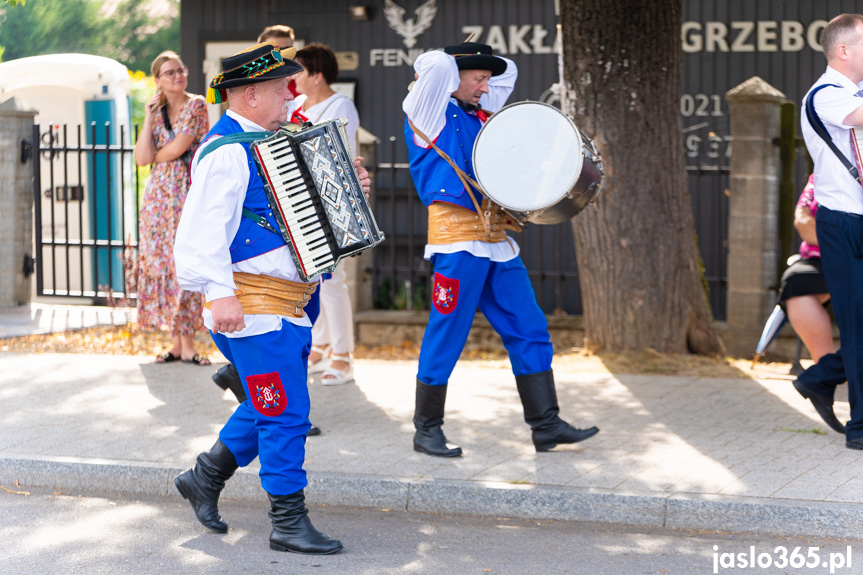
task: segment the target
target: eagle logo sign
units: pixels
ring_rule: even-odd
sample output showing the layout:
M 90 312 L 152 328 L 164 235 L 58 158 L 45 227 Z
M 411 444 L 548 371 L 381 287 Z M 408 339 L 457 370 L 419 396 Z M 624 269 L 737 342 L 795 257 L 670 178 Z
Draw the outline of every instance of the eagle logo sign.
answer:
M 416 43 L 418 37 L 431 26 L 437 13 L 437 9 L 436 0 L 428 0 L 418 7 L 415 11 L 416 19 L 411 19 L 405 20 L 404 16 L 407 11 L 392 0 L 386 0 L 384 10 L 385 17 L 390 27 L 398 34 L 404 37 L 404 43 L 407 48 L 412 48 Z

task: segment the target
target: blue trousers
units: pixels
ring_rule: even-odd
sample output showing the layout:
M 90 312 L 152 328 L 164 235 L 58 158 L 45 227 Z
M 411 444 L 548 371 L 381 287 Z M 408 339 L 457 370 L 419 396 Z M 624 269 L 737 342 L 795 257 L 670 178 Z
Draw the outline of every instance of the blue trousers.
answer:
M 310 427 L 309 417 L 310 403 L 307 385 L 307 365 L 311 342 L 311 330 L 283 320 L 280 330 L 243 338 L 229 338 L 221 334 L 211 334 L 216 345 L 229 361 L 236 366 L 248 398 L 246 402 L 241 403 L 220 432 L 219 437 L 235 457 L 239 466 L 246 466 L 259 456 L 261 466 L 260 476 L 263 489 L 273 495 L 289 495 L 304 489 L 307 484 L 306 474 L 303 468 L 306 434 Z
M 841 346 L 841 356 L 847 378 L 851 418 L 846 425 L 846 439 L 863 438 L 863 216 L 832 210 L 820 205 L 816 215 L 816 231 L 821 253 L 822 265 L 840 334 Z
M 435 271 L 432 298 L 432 307 L 422 343 L 417 378 L 428 385 L 446 385 L 466 342 L 477 308 L 481 311 L 496 332 L 500 335 L 509 355 L 513 372 L 515 376 L 550 371 L 553 352 L 545 316 L 538 305 L 524 265 L 519 257 L 506 262 L 495 262 L 462 251 L 450 254 L 435 254 L 431 260 Z

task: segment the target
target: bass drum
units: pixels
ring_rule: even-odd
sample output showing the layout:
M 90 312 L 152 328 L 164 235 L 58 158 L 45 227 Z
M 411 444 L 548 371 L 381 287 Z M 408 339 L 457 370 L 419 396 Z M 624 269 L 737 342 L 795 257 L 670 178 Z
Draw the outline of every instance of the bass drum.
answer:
M 603 175 L 602 160 L 592 141 L 581 133 L 570 118 L 553 106 L 538 102 L 518 102 L 506 106 L 491 116 L 479 132 L 473 151 L 473 165 L 476 178 L 486 195 L 521 221 L 539 224 L 556 224 L 570 219 L 581 211 L 597 197 Z

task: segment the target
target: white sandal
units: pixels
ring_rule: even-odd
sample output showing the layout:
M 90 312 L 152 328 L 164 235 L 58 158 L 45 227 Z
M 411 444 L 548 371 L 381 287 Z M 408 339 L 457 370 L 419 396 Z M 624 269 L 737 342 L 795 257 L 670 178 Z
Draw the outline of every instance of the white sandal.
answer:
M 330 356 L 330 361 L 335 360 L 342 361 L 348 364 L 348 370 L 342 370 L 331 367 L 331 366 L 324 370 L 320 378 L 321 385 L 330 386 L 339 385 L 350 382 L 354 380 L 354 375 L 352 363 L 352 358 L 350 354 L 341 355 L 339 354 L 334 354 Z
M 330 349 L 330 345 L 329 344 L 325 346 L 312 346 L 311 351 L 321 354 L 321 358 L 316 362 L 309 362 L 308 367 L 308 374 L 314 374 L 322 372 L 326 370 L 330 363 L 330 357 L 328 357 Z

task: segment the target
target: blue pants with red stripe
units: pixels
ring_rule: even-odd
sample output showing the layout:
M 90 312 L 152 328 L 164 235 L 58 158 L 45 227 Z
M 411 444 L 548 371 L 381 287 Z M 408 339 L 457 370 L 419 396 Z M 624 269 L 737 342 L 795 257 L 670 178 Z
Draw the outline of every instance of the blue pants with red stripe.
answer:
M 496 262 L 462 251 L 450 254 L 435 254 L 431 260 L 435 271 L 432 295 L 432 307 L 422 343 L 417 378 L 428 385 L 446 385 L 466 342 L 477 308 L 481 311 L 496 332 L 500 335 L 509 355 L 513 373 L 517 376 L 547 371 L 551 369 L 553 350 L 545 317 L 537 302 L 526 270 L 519 256 L 506 262 Z
M 311 329 L 283 320 L 280 330 L 243 338 L 229 338 L 221 334 L 211 334 L 216 345 L 229 361 L 236 366 L 248 398 L 246 402 L 241 403 L 220 432 L 219 437 L 234 456 L 239 466 L 246 466 L 259 456 L 261 466 L 260 476 L 263 489 L 273 495 L 289 495 L 304 489 L 307 484 L 306 474 L 303 468 L 306 434 L 310 427 L 309 417 L 310 403 L 307 385 L 307 365 L 311 342 Z

